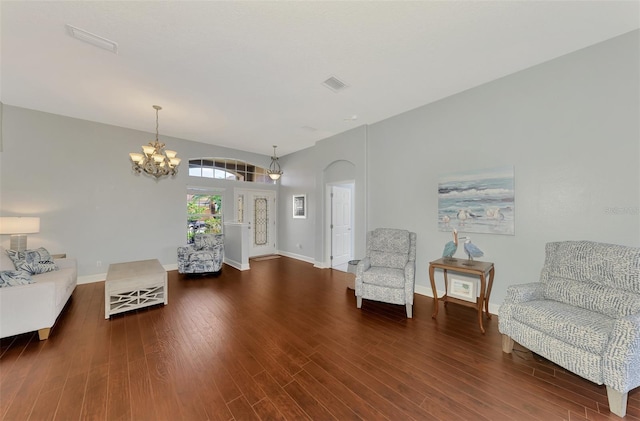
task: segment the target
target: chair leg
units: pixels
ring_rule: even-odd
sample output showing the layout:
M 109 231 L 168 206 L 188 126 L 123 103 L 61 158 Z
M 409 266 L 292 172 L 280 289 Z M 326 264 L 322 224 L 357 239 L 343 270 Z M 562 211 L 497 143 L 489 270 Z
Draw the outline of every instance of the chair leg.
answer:
M 406 306 L 407 319 L 408 318 L 412 318 L 412 304 L 407 303 Z
M 362 297 L 360 296 L 355 297 L 357 298 L 357 308 L 361 308 L 362 306 Z
M 622 393 L 607 386 L 606 387 L 610 412 L 620 417 L 625 417 L 626 413 L 628 393 Z
M 502 349 L 504 353 L 508 353 L 508 354 L 512 353 L 513 348 L 514 344 L 514 340 L 510 337 L 507 335 L 503 334 L 502 337 Z

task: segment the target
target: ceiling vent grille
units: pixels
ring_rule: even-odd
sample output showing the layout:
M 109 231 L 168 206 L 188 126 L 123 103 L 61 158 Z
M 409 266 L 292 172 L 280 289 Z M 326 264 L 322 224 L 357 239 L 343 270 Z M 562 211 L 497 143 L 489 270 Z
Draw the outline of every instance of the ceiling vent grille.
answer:
M 347 84 L 336 77 L 335 76 L 331 76 L 321 84 L 335 92 L 339 92 L 347 88 L 348 86 Z
M 72 37 L 111 52 L 117 55 L 118 49 L 118 44 L 115 42 L 105 38 L 99 36 L 79 28 L 66 24 L 67 33 Z

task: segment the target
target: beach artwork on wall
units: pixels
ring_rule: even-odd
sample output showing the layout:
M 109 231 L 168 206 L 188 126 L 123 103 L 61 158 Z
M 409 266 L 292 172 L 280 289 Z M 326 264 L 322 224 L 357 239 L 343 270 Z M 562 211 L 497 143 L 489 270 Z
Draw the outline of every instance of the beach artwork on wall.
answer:
M 514 215 L 515 195 L 514 166 L 505 166 L 496 168 L 464 171 L 441 175 L 438 184 L 438 225 L 440 231 L 451 231 L 456 228 L 459 232 L 468 232 L 510 235 L 514 235 L 515 221 Z

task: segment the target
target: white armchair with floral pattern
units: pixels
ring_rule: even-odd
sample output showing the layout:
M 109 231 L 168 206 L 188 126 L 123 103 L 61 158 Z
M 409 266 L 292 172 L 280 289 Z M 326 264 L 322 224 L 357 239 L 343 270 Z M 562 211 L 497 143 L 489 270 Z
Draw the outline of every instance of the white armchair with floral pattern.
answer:
M 194 243 L 184 246 L 178 247 L 178 272 L 182 274 L 195 273 L 213 273 L 221 270 L 224 259 L 224 238 L 223 234 L 196 234 L 194 237 Z

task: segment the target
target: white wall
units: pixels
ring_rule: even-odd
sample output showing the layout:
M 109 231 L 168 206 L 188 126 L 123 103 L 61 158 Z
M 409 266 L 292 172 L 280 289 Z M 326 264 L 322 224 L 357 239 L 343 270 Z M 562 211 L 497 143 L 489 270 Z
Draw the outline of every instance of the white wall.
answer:
M 155 134 L 148 133 L 4 105 L 3 113 L 3 151 L 0 155 L 0 214 L 4 216 L 36 215 L 41 217 L 41 233 L 28 235 L 28 247 L 44 246 L 52 253 L 65 253 L 78 259 L 80 278 L 104 279 L 109 263 L 156 258 L 165 266 L 176 266 L 176 248 L 186 242 L 186 186 L 197 186 L 223 189 L 223 211 L 226 218 L 233 218 L 233 188 L 247 183 L 188 177 L 188 159 L 202 157 L 225 157 L 241 159 L 267 168 L 270 160 L 268 155 L 260 155 L 163 136 L 159 137 L 183 159 L 177 177 L 158 180 L 132 172 L 128 155 L 153 139 Z M 8 249 L 10 237 L 2 236 L 2 245 Z M 259 185 L 264 189 L 277 190 L 276 185 Z
M 492 296 L 493 310 L 503 300 L 508 284 L 537 281 L 544 258 L 544 244 L 549 241 L 585 239 L 640 247 L 640 181 L 639 30 L 634 32 L 554 60 L 369 126 L 369 163 L 368 190 L 369 228 L 386 226 L 404 228 L 417 232 L 417 289 L 430 291 L 428 272 L 429 261 L 439 258 L 445 243 L 451 239 L 451 234 L 438 231 L 437 220 L 438 199 L 437 194 L 438 175 L 455 171 L 511 165 L 515 166 L 515 236 L 472 234 L 473 240 L 486 254 L 482 259 L 496 264 L 496 277 Z M 459 248 L 458 258 L 465 254 Z

